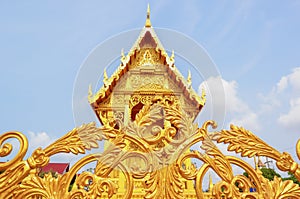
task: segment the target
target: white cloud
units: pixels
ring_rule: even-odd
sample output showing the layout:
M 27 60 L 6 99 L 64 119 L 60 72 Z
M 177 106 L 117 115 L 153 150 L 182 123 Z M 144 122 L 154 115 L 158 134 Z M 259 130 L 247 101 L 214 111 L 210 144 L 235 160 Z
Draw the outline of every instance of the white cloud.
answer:
M 300 127 L 300 119 L 299 114 L 300 116 L 300 67 L 298 67 L 293 69 L 291 73 L 287 75 L 282 77 L 273 90 L 273 95 L 272 97 L 280 101 L 281 106 L 279 107 L 280 109 L 280 114 L 277 119 L 277 122 L 282 126 L 287 128 L 291 130 L 299 131 Z M 284 110 L 285 105 L 287 108 L 288 106 L 288 110 Z M 286 103 L 289 102 L 289 104 Z
M 77 155 L 70 153 L 59 153 L 57 154 L 56 154 L 52 156 L 51 155 L 50 162 L 61 162 L 74 164 L 78 161 L 84 156 L 80 154 L 81 155 Z
M 288 78 L 285 76 L 281 78 L 281 79 L 277 84 L 277 92 L 281 93 L 281 92 L 287 88 L 288 84 Z
M 29 134 L 29 144 L 30 148 L 34 150 L 35 149 L 39 147 L 43 147 L 42 148 L 46 147 L 51 144 L 54 140 L 54 139 L 49 136 L 46 132 L 42 132 L 36 133 L 30 131 Z
M 232 119 L 230 122 L 230 124 L 232 124 L 245 127 L 246 128 L 251 130 L 252 131 L 258 131 L 260 129 L 260 125 L 258 121 L 258 117 L 256 113 L 249 111 L 248 111 L 241 114 L 237 117 Z
M 263 114 L 273 112 L 274 108 L 279 109 L 281 105 L 281 102 L 279 98 L 278 97 L 278 93 L 276 93 L 276 89 L 273 89 L 269 94 L 265 94 L 259 93 L 258 96 L 259 100 L 261 100 L 261 104 L 259 104 L 260 110 L 260 114 Z
M 290 87 L 292 89 L 293 93 L 299 95 L 300 93 L 300 67 L 298 67 L 293 69 L 292 73 L 286 76 L 283 76 L 279 82 L 278 81 L 276 89 L 279 94 L 285 90 Z
M 204 87 L 207 93 L 207 102 L 205 109 L 209 109 L 212 115 L 214 107 L 217 107 L 217 113 L 220 115 L 224 115 L 225 122 L 229 124 L 233 124 L 247 128 L 255 131 L 260 129 L 260 125 L 259 123 L 257 114 L 250 109 L 247 103 L 238 96 L 238 83 L 235 81 L 227 81 L 223 79 L 212 77 L 207 80 L 200 85 L 199 88 L 203 88 Z M 212 116 L 207 118 L 213 118 Z M 224 114 L 221 112 L 224 111 Z
M 288 112 L 289 113 L 283 114 L 282 113 L 278 119 L 279 124 L 284 125 L 282 126 L 286 127 L 300 131 L 300 116 L 299 118 L 300 112 L 300 98 L 295 98 L 297 99 L 291 99 L 290 102 L 290 108 Z
M 239 98 L 237 93 L 238 87 L 238 83 L 235 81 L 230 81 L 230 82 L 223 79 L 222 80 L 223 86 L 224 86 L 226 105 L 226 110 L 231 113 L 231 112 L 236 113 L 242 113 L 249 110 L 247 109 L 249 109 L 246 103 Z
M 294 90 L 295 90 L 299 91 L 300 89 L 300 67 L 296 67 L 298 68 L 295 68 L 291 74 L 287 76 L 288 79 L 290 84 Z
M 284 127 L 290 130 L 290 131 L 299 132 L 300 126 L 300 116 L 299 118 L 300 112 L 300 67 L 296 67 L 298 68 L 294 68 L 290 74 L 283 76 L 280 79 L 268 94 L 259 94 L 258 96 L 261 101 L 260 106 L 259 114 L 261 118 L 270 118 L 267 120 L 272 120 L 273 124 L 277 123 L 279 126 Z

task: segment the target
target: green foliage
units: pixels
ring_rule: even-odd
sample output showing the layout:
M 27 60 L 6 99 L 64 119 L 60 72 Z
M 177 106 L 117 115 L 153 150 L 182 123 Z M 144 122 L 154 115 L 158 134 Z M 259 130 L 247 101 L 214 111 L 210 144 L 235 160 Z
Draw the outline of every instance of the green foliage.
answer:
M 300 184 L 299 180 L 295 177 L 293 173 L 289 172 L 288 175 L 289 173 L 289 177 L 283 178 L 282 177 L 283 181 L 288 180 L 292 180 L 292 181 L 300 186 Z
M 269 168 L 264 168 L 266 167 L 260 169 L 262 173 L 263 176 L 267 179 L 271 181 L 274 180 L 275 175 L 276 176 L 280 178 L 282 177 L 275 171 L 276 170 Z M 244 172 L 243 175 L 247 177 L 248 178 L 249 178 L 249 174 L 246 172 Z
M 266 168 L 261 168 L 260 170 L 262 171 L 262 175 L 266 178 L 270 180 L 270 181 L 274 179 L 275 175 L 276 176 L 280 178 L 282 178 L 283 181 L 288 180 L 290 180 L 294 182 L 294 183 L 299 185 L 300 187 L 300 183 L 299 181 L 295 176 L 293 173 L 289 172 L 288 171 L 289 176 L 284 178 L 279 175 L 280 174 L 276 173 L 277 172 L 273 170 L 275 169 Z M 249 174 L 246 172 L 244 172 L 243 175 L 247 177 L 248 178 L 249 178 Z
M 75 182 L 76 178 L 77 175 L 75 174 L 71 181 L 71 183 L 70 183 L 68 191 L 70 192 L 72 189 Z
M 74 184 L 70 184 L 68 189 L 69 193 L 72 189 Z
M 58 175 L 56 171 L 54 171 L 51 169 L 50 171 L 46 172 L 43 171 L 39 172 L 38 176 L 42 178 L 44 178 L 45 174 L 50 173 L 51 173 L 51 174 L 53 178 L 57 178 Z
M 262 173 L 263 176 L 267 179 L 271 181 L 274 180 L 275 175 L 276 176 L 280 178 L 282 177 L 273 169 L 269 168 L 267 168 L 264 167 L 260 169 Z M 246 172 L 244 172 L 243 175 L 247 177 L 248 178 L 249 178 L 249 174 Z
M 45 174 L 51 173 L 51 174 L 53 178 L 57 178 L 58 177 L 58 173 L 55 171 L 51 170 L 47 172 L 42 171 L 40 172 L 39 172 L 38 176 L 42 178 L 44 178 Z M 75 182 L 76 178 L 77 175 L 74 175 L 74 177 L 72 179 L 68 189 L 69 193 L 71 191 Z
M 262 174 L 265 178 L 270 180 L 270 181 L 274 180 L 275 175 L 276 176 L 280 178 L 282 177 L 275 171 L 276 170 L 269 168 L 264 168 L 266 167 L 260 169 L 262 172 Z

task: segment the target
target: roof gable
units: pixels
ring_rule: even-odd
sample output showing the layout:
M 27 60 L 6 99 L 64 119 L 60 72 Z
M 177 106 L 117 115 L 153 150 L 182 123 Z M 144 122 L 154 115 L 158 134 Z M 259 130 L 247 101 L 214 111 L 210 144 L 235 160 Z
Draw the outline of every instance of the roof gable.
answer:
M 156 42 L 152 36 L 150 32 L 151 31 L 147 31 L 143 37 L 139 44 L 140 48 L 155 48 L 157 47 L 157 43 Z
M 110 78 L 107 75 L 105 70 L 104 73 L 103 86 L 94 96 L 91 87 L 89 89 L 88 99 L 97 116 L 102 124 L 100 113 L 97 109 L 105 108 L 107 110 L 114 107 L 110 107 L 112 93 L 123 78 L 127 77 L 127 74 L 138 74 L 132 70 L 143 72 L 150 74 L 156 71 L 155 67 L 162 67 L 166 70 L 166 75 L 176 83 L 180 89 L 188 103 L 198 110 L 196 116 L 205 104 L 205 93 L 203 90 L 201 97 L 196 93 L 191 86 L 191 77 L 190 72 L 187 79 L 185 79 L 175 65 L 174 50 L 170 57 L 166 52 L 164 48 L 151 25 L 150 18 L 150 13 L 148 8 L 146 24 L 140 33 L 137 39 L 126 56 L 122 50 L 121 62 L 117 69 Z

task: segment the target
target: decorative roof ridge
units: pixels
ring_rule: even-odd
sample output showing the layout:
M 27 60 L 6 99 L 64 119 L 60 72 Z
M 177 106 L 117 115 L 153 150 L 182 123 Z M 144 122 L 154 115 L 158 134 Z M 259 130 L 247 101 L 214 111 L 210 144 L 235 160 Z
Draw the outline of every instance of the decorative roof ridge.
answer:
M 150 33 L 152 37 L 156 43 L 157 45 L 156 50 L 160 49 L 162 53 L 165 57 L 169 57 L 168 56 L 163 46 L 158 38 L 158 37 L 151 24 L 150 17 L 150 6 L 148 2 L 147 13 L 147 15 L 145 25 L 142 29 L 137 39 L 130 50 L 128 54 L 130 57 L 135 51 L 136 50 L 140 50 L 140 46 L 139 45 L 147 32 L 151 32 Z
M 121 53 L 121 58 L 120 60 L 121 62 L 117 69 L 111 76 L 110 78 L 107 78 L 106 71 L 104 71 L 104 75 L 105 77 L 103 80 L 103 85 L 97 93 L 93 96 L 92 90 L 90 86 L 89 91 L 88 99 L 90 103 L 94 103 L 100 97 L 104 97 L 107 89 L 111 86 L 112 82 L 118 80 L 120 76 L 130 60 L 130 56 L 133 54 L 128 53 L 126 56 L 123 51 L 123 49 Z M 190 71 L 187 79 L 185 78 L 175 65 L 174 52 L 175 51 L 172 51 L 172 55 L 169 57 L 167 53 L 165 53 L 165 57 L 166 59 L 167 65 L 171 71 L 173 71 L 174 74 L 179 81 L 182 82 L 184 88 L 190 92 L 190 98 L 192 99 L 194 98 L 199 104 L 204 105 L 206 100 L 205 99 L 205 92 L 203 89 L 201 97 L 198 95 L 192 87 L 192 86 Z
M 182 87 L 189 92 L 189 98 L 195 100 L 198 104 L 204 105 L 206 100 L 205 99 L 205 92 L 203 89 L 201 97 L 199 96 L 191 86 L 192 82 L 191 81 L 191 76 L 189 72 L 187 79 L 183 77 L 182 73 L 178 70 L 174 63 L 175 63 L 174 54 L 174 49 L 172 52 L 171 56 L 169 56 L 159 39 L 154 29 L 151 24 L 150 19 L 150 8 L 148 3 L 147 15 L 146 22 L 139 35 L 135 42 L 127 54 L 126 56 L 122 48 L 121 55 L 121 60 L 120 58 L 121 63 L 111 76 L 110 78 L 105 77 L 103 81 L 103 85 L 93 97 L 92 88 L 90 86 L 89 91 L 88 99 L 91 104 L 97 101 L 101 96 L 101 98 L 105 97 L 106 93 L 112 85 L 112 83 L 117 81 L 124 72 L 128 66 L 131 56 L 135 54 L 135 52 L 140 50 L 140 44 L 148 31 L 156 44 L 156 49 L 157 53 L 160 50 L 162 56 L 164 56 L 166 60 L 166 64 L 171 71 L 173 72 L 176 77 L 176 81 L 182 82 Z M 107 74 L 104 72 L 104 76 Z
M 161 50 L 162 55 L 166 56 L 164 57 L 169 57 L 164 48 L 162 44 L 158 38 L 158 37 L 153 27 L 152 26 L 150 27 L 143 27 L 138 37 L 129 51 L 127 55 L 130 56 L 134 54 L 135 50 L 140 50 L 140 46 L 139 45 L 147 32 L 149 32 L 156 43 L 157 45 L 156 50 Z
M 168 64 L 171 68 L 174 63 L 174 54 L 173 52 L 173 57 L 170 58 L 166 52 L 157 35 L 151 25 L 150 19 L 150 7 L 148 3 L 147 16 L 145 25 L 142 29 L 138 37 L 133 45 L 127 54 L 127 55 L 124 54 L 124 50 L 122 48 L 121 55 L 121 60 L 120 58 L 121 63 L 111 76 L 110 78 L 104 78 L 103 85 L 94 96 L 92 90 L 91 86 L 89 86 L 88 99 L 89 103 L 94 103 L 100 97 L 104 97 L 106 90 L 113 81 L 119 79 L 119 77 L 122 72 L 126 67 L 128 63 L 130 60 L 130 56 L 132 56 L 135 52 L 135 50 L 140 50 L 140 46 L 139 45 L 147 32 L 149 31 L 151 35 L 152 39 L 153 38 L 157 45 L 156 50 L 160 49 L 163 56 L 165 56 L 167 64 Z M 106 73 L 104 70 L 104 77 Z M 147 21 L 149 21 L 150 23 L 150 27 L 148 22 Z
M 192 83 L 190 71 L 189 71 L 187 79 L 183 76 L 181 72 L 177 69 L 176 65 L 174 64 L 175 60 L 174 59 L 172 66 L 173 67 L 169 66 L 169 67 L 174 73 L 178 79 L 182 82 L 185 89 L 189 91 L 190 95 L 189 97 L 192 99 L 194 98 L 199 104 L 204 105 L 206 101 L 206 97 L 205 99 L 206 94 L 204 89 L 202 89 L 201 96 L 201 97 L 198 95 L 191 85 Z M 173 50 L 171 58 L 173 56 L 174 58 L 174 52 Z
M 103 82 L 104 84 L 103 85 L 97 93 L 93 96 L 91 85 L 89 88 L 89 92 L 88 99 L 91 104 L 95 102 L 100 97 L 105 97 L 105 94 L 107 90 L 112 84 L 113 81 L 117 81 L 120 77 L 120 76 L 127 65 L 129 60 L 130 60 L 130 55 L 129 57 L 127 53 L 127 56 L 123 57 L 121 57 L 121 63 L 118 67 L 118 69 L 114 72 L 110 78 L 104 78 Z M 174 64 L 174 60 L 171 66 L 167 64 L 170 69 L 174 74 L 178 80 L 182 83 L 184 88 L 188 91 L 189 91 L 189 95 L 190 99 L 195 99 L 199 104 L 204 105 L 206 101 L 206 97 L 205 99 L 206 94 L 204 89 L 202 89 L 201 97 L 198 95 L 191 85 L 191 78 L 190 71 L 187 79 L 185 78 L 184 77 Z M 104 74 L 105 76 L 105 72 L 104 70 Z

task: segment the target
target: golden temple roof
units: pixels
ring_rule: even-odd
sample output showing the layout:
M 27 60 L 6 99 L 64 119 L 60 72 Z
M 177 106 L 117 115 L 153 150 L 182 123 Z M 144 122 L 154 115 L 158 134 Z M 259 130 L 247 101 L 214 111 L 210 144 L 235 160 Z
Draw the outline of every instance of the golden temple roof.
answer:
M 186 80 L 175 66 L 174 52 L 169 56 L 158 38 L 151 24 L 150 17 L 150 8 L 148 4 L 147 15 L 145 25 L 141 31 L 136 41 L 126 56 L 122 49 L 121 55 L 120 64 L 117 69 L 109 79 L 107 76 L 106 71 L 104 71 L 104 75 L 103 84 L 102 88 L 94 95 L 92 93 L 90 87 L 89 96 L 89 101 L 91 105 L 100 103 L 107 99 L 120 78 L 130 69 L 131 60 L 136 59 L 136 55 L 140 50 L 144 48 L 148 48 L 155 49 L 155 52 L 159 54 L 164 60 L 163 66 L 164 64 L 167 68 L 168 75 L 180 86 L 184 95 L 194 102 L 200 109 L 204 106 L 205 102 L 205 93 L 203 89 L 201 97 L 195 92 L 191 86 L 191 76 L 190 71 Z M 147 59 L 144 59 L 144 62 L 139 63 L 142 65 L 146 65 Z M 147 61 L 153 61 L 147 64 L 155 64 L 152 59 Z

